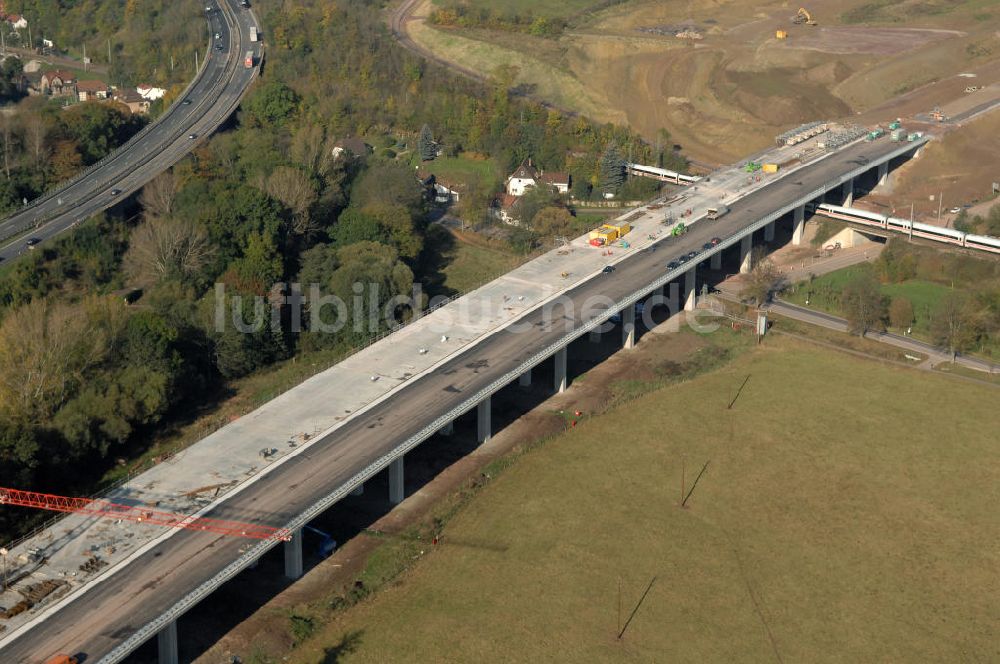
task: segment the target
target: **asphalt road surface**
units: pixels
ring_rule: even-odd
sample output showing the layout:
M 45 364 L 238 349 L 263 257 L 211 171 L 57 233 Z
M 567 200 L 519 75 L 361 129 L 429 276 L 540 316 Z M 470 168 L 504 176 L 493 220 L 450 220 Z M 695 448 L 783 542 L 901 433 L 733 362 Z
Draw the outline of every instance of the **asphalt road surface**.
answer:
M 205 516 L 283 526 L 378 458 L 503 375 L 514 370 L 547 345 L 558 342 L 566 333 L 564 320 L 545 322 L 538 310 L 522 318 L 534 324 L 525 332 L 500 331 L 463 353 L 433 373 L 413 380 L 393 397 L 351 419 L 333 433 L 312 443 L 307 450 L 271 471 Z M 240 555 L 243 540 L 180 529 L 156 547 L 106 579 L 91 586 L 87 592 L 17 638 L 0 652 L 1 662 L 36 662 L 56 652 L 86 653 L 88 662 L 95 662 L 146 623 L 160 615 L 190 591 L 211 578 Z M 644 250 L 628 256 L 611 274 L 600 274 L 567 293 L 577 305 L 572 325 L 579 328 L 581 303 L 599 294 L 618 300 L 665 274 L 665 263 L 680 254 L 698 250 L 714 236 L 727 237 L 757 221 L 771 211 L 818 188 L 857 166 L 859 157 L 873 159 L 900 146 L 886 141 L 856 145 L 765 187 L 732 204 L 730 213 L 716 221 L 694 223 L 683 237 L 661 240 L 656 251 Z
M 184 97 L 191 104 L 183 104 L 180 99 L 146 131 L 112 154 L 95 170 L 56 195 L 42 197 L 38 202 L 0 222 L 0 238 L 13 238 L 0 246 L 0 260 L 9 260 L 29 251 L 27 241 L 32 238 L 43 242 L 71 228 L 95 214 L 123 200 L 157 175 L 177 162 L 230 116 L 252 80 L 256 67 L 249 69 L 244 66 L 245 52 L 252 51 L 260 57 L 258 45 L 249 42 L 249 28 L 256 25 L 253 14 L 233 0 L 209 0 L 213 10 L 208 16 L 212 33 L 219 33 L 219 39 L 213 39 L 204 72 Z M 223 51 L 216 50 L 216 45 L 222 45 Z M 112 196 L 112 189 L 121 191 Z

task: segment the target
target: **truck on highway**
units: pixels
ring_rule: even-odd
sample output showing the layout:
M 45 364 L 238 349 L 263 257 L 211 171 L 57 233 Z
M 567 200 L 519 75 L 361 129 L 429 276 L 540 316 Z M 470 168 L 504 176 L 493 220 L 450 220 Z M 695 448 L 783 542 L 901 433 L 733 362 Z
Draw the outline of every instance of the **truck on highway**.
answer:
M 706 216 L 708 220 L 715 220 L 723 216 L 728 213 L 729 209 L 727 206 L 721 204 L 714 207 L 707 208 Z
M 256 27 L 249 27 L 249 36 L 250 42 L 257 42 L 258 38 L 258 33 Z
M 254 55 L 252 51 L 247 51 L 245 56 L 245 60 L 244 62 L 245 68 L 249 69 L 253 68 L 254 64 Z

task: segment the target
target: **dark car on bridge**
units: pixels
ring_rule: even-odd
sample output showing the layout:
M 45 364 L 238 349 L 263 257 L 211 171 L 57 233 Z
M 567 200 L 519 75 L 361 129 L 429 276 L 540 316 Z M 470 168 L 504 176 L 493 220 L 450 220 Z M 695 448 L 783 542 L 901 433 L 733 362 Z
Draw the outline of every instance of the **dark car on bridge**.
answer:
M 609 274 L 614 272 L 616 268 L 612 265 L 608 265 L 603 268 L 602 272 L 606 274 Z
M 696 251 L 691 251 L 686 256 L 688 260 L 694 259 L 698 254 L 698 252 Z
M 680 264 L 677 260 L 674 260 L 667 263 L 666 268 L 668 270 L 672 270 L 677 268 L 681 265 Z
M 714 245 L 710 242 L 706 243 L 702 246 L 702 250 L 710 250 Z
M 713 237 L 710 242 L 712 246 L 720 244 L 721 242 L 721 238 L 717 237 Z
M 26 241 L 26 245 L 28 249 L 33 249 L 42 241 L 38 238 L 31 238 Z
M 680 255 L 675 261 L 679 264 L 683 264 L 687 262 L 689 260 L 687 255 Z

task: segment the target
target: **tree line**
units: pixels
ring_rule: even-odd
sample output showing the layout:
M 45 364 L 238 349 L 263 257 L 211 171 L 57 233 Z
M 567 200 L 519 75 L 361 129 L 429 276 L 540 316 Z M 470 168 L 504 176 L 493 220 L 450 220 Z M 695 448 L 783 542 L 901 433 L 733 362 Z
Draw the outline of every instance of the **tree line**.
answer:
M 432 67 L 398 47 L 384 28 L 379 8 L 358 0 L 331 3 L 302 0 L 293 12 L 274 5 L 256 6 L 271 34 L 267 72 L 244 101 L 233 125 L 204 143 L 169 172 L 148 183 L 134 204 L 104 215 L 11 265 L 0 278 L 0 484 L 70 493 L 90 493 L 101 475 L 121 460 L 139 455 L 154 435 L 225 394 L 226 383 L 298 354 L 319 350 L 340 354 L 413 313 L 402 307 L 375 330 L 347 327 L 330 334 L 311 327 L 309 315 L 297 333 L 281 300 L 292 282 L 317 285 L 350 302 L 354 283 L 379 284 L 378 293 L 363 292 L 364 305 L 386 306 L 394 295 L 409 294 L 415 281 L 439 284 L 443 248 L 431 232 L 428 197 L 407 162 L 385 155 L 334 159 L 333 146 L 341 138 L 362 135 L 376 143 L 390 134 L 415 147 L 421 127 L 428 124 L 441 144 L 479 152 L 511 168 L 529 155 L 549 170 L 568 170 L 590 187 L 601 186 L 600 160 L 608 148 L 652 159 L 652 149 L 628 129 L 564 115 L 510 96 L 504 73 L 486 87 Z M 28 176 L 47 183 L 55 155 L 66 149 L 78 156 L 69 162 L 81 167 L 127 135 L 109 106 L 84 104 L 62 112 L 23 117 L 21 123 L 42 119 L 43 150 L 32 152 L 29 129 L 11 125 L 24 151 L 9 153 Z M 215 288 L 243 297 L 245 319 L 253 319 L 255 296 L 267 304 L 280 324 L 245 332 L 215 325 Z M 485 209 L 491 190 L 469 196 Z M 0 532 L 13 532 L 25 523 L 0 522 Z M 131 306 L 123 294 L 137 290 L 142 296 Z

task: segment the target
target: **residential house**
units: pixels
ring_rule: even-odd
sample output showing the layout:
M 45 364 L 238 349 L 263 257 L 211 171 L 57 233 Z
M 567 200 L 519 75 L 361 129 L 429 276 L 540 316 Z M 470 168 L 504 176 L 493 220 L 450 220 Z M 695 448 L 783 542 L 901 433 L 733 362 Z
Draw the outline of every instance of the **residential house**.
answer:
M 515 226 L 520 226 L 519 212 L 520 202 L 520 197 L 508 193 L 499 195 L 494 202 L 493 210 L 493 214 L 503 222 Z
M 465 188 L 465 184 L 447 182 L 442 180 L 433 174 L 423 169 L 418 169 L 417 174 L 417 179 L 428 193 L 427 199 L 439 204 L 446 205 L 460 200 L 461 193 Z
M 9 14 L 4 19 L 13 29 L 18 30 L 26 29 L 28 26 L 28 22 L 23 16 L 16 14 Z
M 342 156 L 345 158 L 367 156 L 373 152 L 373 148 L 358 137 L 352 137 L 338 140 L 334 145 L 332 152 L 332 156 L 336 159 Z
M 145 114 L 149 112 L 150 106 L 150 101 L 142 97 L 135 88 L 129 88 L 127 89 L 119 89 L 115 91 L 113 98 L 116 101 L 128 107 L 133 114 Z
M 40 89 L 43 94 L 48 94 L 52 96 L 77 96 L 75 76 L 71 73 L 63 70 L 50 70 L 43 73 L 40 80 Z
M 140 96 L 149 101 L 155 101 L 163 97 L 166 93 L 165 89 L 153 87 L 147 84 L 142 84 L 137 86 L 136 90 Z
M 523 196 L 528 189 L 536 186 L 539 178 L 538 171 L 533 167 L 530 157 L 522 162 L 520 166 L 507 178 L 505 189 L 508 195 L 517 197 Z
M 568 173 L 554 172 L 543 172 L 540 177 L 542 183 L 549 186 L 560 194 L 568 194 L 571 186 L 571 177 Z
M 82 102 L 107 99 L 109 94 L 110 88 L 106 83 L 98 80 L 84 80 L 77 83 L 78 98 Z

